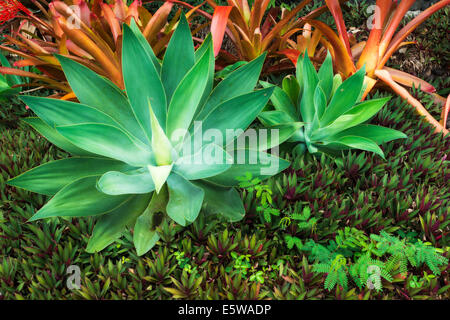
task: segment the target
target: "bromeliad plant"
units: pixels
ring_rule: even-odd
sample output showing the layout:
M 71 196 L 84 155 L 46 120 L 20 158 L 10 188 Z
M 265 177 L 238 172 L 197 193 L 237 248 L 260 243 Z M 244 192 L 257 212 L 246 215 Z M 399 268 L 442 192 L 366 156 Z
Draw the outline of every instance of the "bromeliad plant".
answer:
M 124 89 L 121 71 L 121 57 L 122 23 L 129 25 L 134 20 L 146 39 L 150 44 L 156 56 L 161 56 L 173 32 L 181 14 L 181 8 L 170 21 L 169 17 L 174 5 L 171 1 L 164 3 L 153 15 L 143 7 L 140 1 L 135 0 L 128 7 L 125 0 L 117 0 L 111 5 L 101 0 L 95 0 L 91 3 L 81 0 L 74 0 L 70 2 L 54 1 L 48 4 L 48 11 L 36 1 L 45 18 L 41 19 L 32 14 L 25 18 L 32 22 L 39 31 L 30 38 L 26 30 L 20 29 L 10 36 L 6 35 L 6 41 L 0 48 L 24 58 L 14 63 L 15 67 L 34 66 L 44 74 L 29 73 L 29 77 L 35 79 L 35 85 L 42 85 L 62 91 L 68 94 L 65 98 L 69 99 L 74 97 L 71 89 L 68 85 L 58 60 L 53 54 L 61 54 L 83 64 L 100 75 L 105 76 L 122 89 Z M 9 74 L 17 74 L 21 72 L 17 69 L 9 68 L 1 68 L 0 73 Z M 189 19 L 197 8 L 193 8 L 186 15 Z M 8 46 L 15 45 L 17 49 Z
M 255 0 L 251 6 L 247 0 L 242 1 L 228 0 L 228 6 L 220 6 L 213 0 L 206 0 L 214 9 L 212 21 L 211 30 L 214 39 L 215 53 L 217 56 L 221 52 L 220 58 L 227 64 L 231 64 L 237 61 L 250 61 L 267 51 L 269 56 L 278 55 L 278 51 L 284 48 L 288 39 L 297 32 L 300 31 L 305 19 L 312 19 L 318 16 L 327 10 L 326 5 L 314 10 L 301 19 L 297 19 L 297 14 L 312 0 L 305 0 L 296 5 L 290 10 L 282 9 L 280 21 L 276 21 L 281 9 L 275 7 L 267 10 L 271 2 L 270 0 Z M 237 56 L 220 49 L 225 32 L 226 27 L 228 27 L 228 35 L 236 48 Z M 282 66 L 274 66 L 273 69 L 280 69 Z
M 327 5 L 336 23 L 338 34 L 323 22 L 315 20 L 306 21 L 320 31 L 327 40 L 328 46 L 332 53 L 336 70 L 346 79 L 363 66 L 366 66 L 366 87 L 363 98 L 375 87 L 379 80 L 390 88 L 410 104 L 436 128 L 436 132 L 448 133 L 445 121 L 448 112 L 443 109 L 441 121 L 437 121 L 418 100 L 413 97 L 403 86 L 420 88 L 424 91 L 435 95 L 437 99 L 444 101 L 442 97 L 437 96 L 433 86 L 425 81 L 414 76 L 398 70 L 386 67 L 386 63 L 399 48 L 410 43 L 404 41 L 416 28 L 437 11 L 450 4 L 450 0 L 441 0 L 422 12 L 397 32 L 396 31 L 402 20 L 416 0 L 407 0 L 398 1 L 390 0 L 376 0 L 376 9 L 372 23 L 372 28 L 367 42 L 362 42 L 351 45 L 343 17 L 341 6 L 338 0 L 326 0 Z M 296 54 L 291 50 L 288 57 L 295 63 L 302 52 L 297 50 Z
M 287 141 L 296 143 L 295 152 L 302 154 L 307 150 L 311 153 L 323 152 L 332 155 L 339 154 L 341 150 L 350 149 L 358 149 L 376 153 L 384 158 L 384 154 L 378 145 L 392 140 L 407 137 L 402 133 L 395 130 L 365 123 L 371 118 L 385 105 L 389 98 L 376 99 L 360 102 L 364 89 L 365 68 L 363 67 L 352 76 L 343 82 L 340 75 L 333 76 L 332 59 L 330 53 L 317 73 L 307 54 L 300 56 L 297 65 L 296 77 L 288 76 L 283 80 L 282 88 L 276 88 L 271 98 L 275 110 L 262 112 L 258 117 L 266 127 L 276 126 L 280 127 L 295 122 L 301 121 L 305 124 Z M 271 87 L 267 82 L 261 82 L 264 87 Z
M 54 217 L 95 217 L 97 221 L 87 248 L 89 252 L 100 251 L 119 237 L 128 226 L 134 228 L 134 243 L 139 255 L 146 253 L 160 239 L 156 229 L 165 219 L 171 219 L 183 226 L 195 221 L 203 205 L 207 214 L 220 214 L 229 221 L 241 220 L 245 212 L 239 193 L 234 188 L 239 182 L 236 178 L 248 171 L 262 180 L 272 175 L 260 170 L 268 165 L 259 160 L 264 156 L 278 164 L 276 173 L 288 167 L 289 163 L 259 149 L 245 149 L 245 163 L 234 161 L 235 155 L 242 156 L 238 147 L 228 154 L 223 148 L 233 142 L 234 138 L 198 145 L 195 139 L 191 145 L 191 138 L 203 132 L 217 132 L 225 136 L 228 130 L 245 130 L 265 106 L 274 88 L 269 88 L 253 91 L 262 68 L 264 55 L 231 73 L 213 89 L 214 61 L 212 42 L 210 35 L 198 50 L 194 52 L 194 45 L 186 18 L 182 16 L 179 24 L 169 44 L 161 65 L 157 59 L 147 41 L 134 22 L 123 26 L 122 65 L 126 95 L 113 83 L 67 57 L 57 56 L 66 76 L 80 103 L 39 97 L 23 96 L 22 100 L 40 117 L 25 120 L 51 142 L 70 153 L 72 157 L 43 164 L 9 181 L 10 185 L 53 197 L 30 220 Z M 191 134 L 196 128 L 192 123 L 200 120 L 204 131 Z M 265 150 L 274 146 L 273 141 Z

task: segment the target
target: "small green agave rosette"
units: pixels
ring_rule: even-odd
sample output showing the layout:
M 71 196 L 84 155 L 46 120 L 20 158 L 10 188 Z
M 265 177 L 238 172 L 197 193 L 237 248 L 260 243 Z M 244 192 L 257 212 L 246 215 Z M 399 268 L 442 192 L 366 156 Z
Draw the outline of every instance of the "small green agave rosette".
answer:
M 246 146 L 228 151 L 228 147 L 236 138 L 204 142 L 198 147 L 193 142 L 195 123 L 201 123 L 203 132 L 214 132 L 226 138 L 228 130 L 244 132 L 266 105 L 273 91 L 273 87 L 255 90 L 265 56 L 261 56 L 230 73 L 214 88 L 214 58 L 211 36 L 195 51 L 187 20 L 183 16 L 169 43 L 162 63 L 157 59 L 148 43 L 134 22 L 123 26 L 122 68 L 125 91 L 119 88 L 110 81 L 79 63 L 62 56 L 56 56 L 79 103 L 39 97 L 26 96 L 20 97 L 38 116 L 24 120 L 49 141 L 69 154 L 67 158 L 45 163 L 9 181 L 11 185 L 52 197 L 30 220 L 57 217 L 94 217 L 96 224 L 87 247 L 88 252 L 100 251 L 120 237 L 128 228 L 133 229 L 133 239 L 138 255 L 144 254 L 153 247 L 159 238 L 156 228 L 164 219 L 172 220 L 183 226 L 194 222 L 203 208 L 205 214 L 222 217 L 229 222 L 241 220 L 245 212 L 239 193 L 235 188 L 240 182 L 236 178 L 248 173 L 263 180 L 287 168 L 290 163 L 265 151 L 290 137 L 299 128 L 298 124 L 285 127 L 280 131 L 279 139 L 273 139 L 254 148 Z M 276 163 L 276 169 L 271 172 L 263 171 L 271 163 Z M 237 161 L 242 152 L 253 161 Z
M 342 154 L 342 150 L 357 149 L 372 152 L 384 158 L 384 154 L 379 145 L 392 140 L 406 138 L 405 134 L 396 130 L 366 123 L 387 103 L 390 98 L 380 98 L 360 102 L 364 91 L 365 68 L 363 67 L 343 82 L 341 76 L 333 74 L 332 58 L 330 52 L 317 73 L 306 52 L 304 55 L 300 55 L 297 65 L 296 77 L 288 76 L 283 80 L 281 88 L 276 87 L 271 99 L 274 110 L 262 112 L 258 117 L 267 128 L 275 127 L 282 128 L 296 122 L 305 124 L 286 141 L 295 144 L 294 153 L 303 154 L 306 150 L 311 153 L 324 153 L 334 157 Z M 260 82 L 265 88 L 273 86 L 266 82 Z

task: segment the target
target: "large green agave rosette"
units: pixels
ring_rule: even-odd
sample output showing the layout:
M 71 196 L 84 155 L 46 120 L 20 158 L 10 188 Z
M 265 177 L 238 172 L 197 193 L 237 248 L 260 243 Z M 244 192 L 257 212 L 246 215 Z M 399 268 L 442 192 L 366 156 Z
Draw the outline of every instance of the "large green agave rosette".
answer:
M 80 217 L 95 216 L 96 224 L 87 247 L 88 253 L 101 250 L 117 239 L 128 227 L 133 229 L 134 244 L 139 255 L 146 253 L 160 239 L 155 229 L 163 219 L 171 219 L 184 226 L 195 221 L 202 208 L 206 214 L 220 215 L 228 221 L 239 221 L 244 215 L 245 211 L 238 191 L 234 188 L 239 182 L 236 178 L 249 172 L 262 180 L 285 169 L 290 163 L 264 151 L 276 146 L 274 140 L 262 146 L 227 152 L 231 140 L 207 142 L 196 148 L 191 142 L 195 123 L 200 123 L 203 131 L 213 130 L 225 137 L 227 130 L 246 130 L 267 103 L 273 91 L 272 87 L 254 91 L 264 60 L 262 56 L 235 70 L 214 88 L 214 59 L 212 43 L 210 35 L 195 52 L 187 21 L 183 16 L 167 48 L 161 64 L 134 22 L 123 27 L 122 65 L 125 93 L 108 80 L 85 67 L 65 57 L 57 56 L 69 83 L 80 103 L 24 95 L 22 99 L 39 117 L 26 119 L 28 123 L 52 143 L 71 154 L 68 158 L 45 163 L 9 181 L 11 185 L 52 197 L 30 220 L 54 217 Z M 293 126 L 280 132 L 279 142 L 290 137 L 298 127 Z M 243 153 L 253 159 L 265 159 L 265 161 L 237 162 L 235 156 Z M 263 169 L 270 164 L 277 163 L 275 172 L 267 173 Z M 200 155 L 201 162 L 192 161 Z
M 365 68 L 362 68 L 343 82 L 339 74 L 334 75 L 330 52 L 317 73 L 306 52 L 305 54 L 300 56 L 297 65 L 296 76 L 287 76 L 282 83 L 282 87 L 276 87 L 271 99 L 274 110 L 262 112 L 258 117 L 265 126 L 282 128 L 296 122 L 302 122 L 304 125 L 286 141 L 295 144 L 294 152 L 300 154 L 307 151 L 313 154 L 318 153 L 323 153 L 333 156 L 341 155 L 343 150 L 357 149 L 375 153 L 384 158 L 384 154 L 379 145 L 395 139 L 406 138 L 405 134 L 396 130 L 375 125 L 367 124 L 387 102 L 390 98 L 383 98 L 361 101 L 364 90 Z M 264 87 L 268 88 L 273 86 L 266 82 L 260 82 Z

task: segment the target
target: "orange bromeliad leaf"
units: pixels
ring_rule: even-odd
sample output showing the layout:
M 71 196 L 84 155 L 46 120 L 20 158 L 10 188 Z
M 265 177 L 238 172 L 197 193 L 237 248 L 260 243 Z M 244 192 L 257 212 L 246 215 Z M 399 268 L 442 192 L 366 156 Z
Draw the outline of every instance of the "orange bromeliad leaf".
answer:
M 348 55 L 352 58 L 350 45 L 347 31 L 343 17 L 342 11 L 338 0 L 326 0 L 326 3 L 329 9 L 335 20 L 339 36 L 347 51 Z
M 360 68 L 364 65 L 366 65 L 366 71 L 369 76 L 373 76 L 375 70 L 377 66 L 379 57 L 379 45 L 380 43 L 384 25 L 384 22 L 388 15 L 390 9 L 392 5 L 392 0 L 377 0 L 376 5 L 374 20 L 372 23 L 373 28 L 370 33 L 368 40 L 365 46 L 357 63 L 357 68 Z
M 24 71 L 24 70 L 6 67 L 0 67 L 0 73 L 3 74 L 17 75 L 18 76 L 32 78 L 36 79 L 43 80 L 48 83 L 52 86 L 60 90 L 66 91 L 71 90 L 66 85 L 58 83 L 57 81 L 51 80 L 46 78 L 45 76 L 36 74 L 31 72 Z
M 393 36 L 395 32 L 402 20 L 405 15 L 412 5 L 414 4 L 415 0 L 402 0 L 398 5 L 393 14 L 392 18 L 387 26 L 379 45 L 379 56 L 382 57 L 385 53 L 386 49 L 391 41 Z M 392 0 L 390 1 L 392 4 Z
M 448 130 L 433 117 L 420 102 L 416 99 L 404 88 L 395 82 L 392 78 L 388 71 L 384 70 L 376 70 L 375 75 L 386 83 L 390 87 L 400 96 L 407 101 L 410 105 L 414 107 L 419 114 L 425 117 L 427 121 L 435 127 L 435 132 L 437 133 L 441 132 L 445 135 L 448 134 Z
M 428 93 L 432 93 L 436 92 L 436 89 L 432 85 L 425 81 L 410 74 L 391 68 L 387 67 L 383 67 L 383 71 L 384 70 L 388 71 L 393 80 L 403 85 L 410 87 L 421 88 L 421 90 Z
M 402 43 L 404 39 L 418 27 L 422 23 L 429 17 L 439 10 L 450 4 L 450 0 L 443 0 L 436 3 L 427 9 L 425 10 L 412 20 L 395 35 L 390 42 L 387 48 L 386 52 L 378 64 L 377 68 L 382 68 L 386 64 L 388 60 L 394 53 Z
M 165 2 L 160 8 L 151 18 L 150 21 L 144 29 L 143 33 L 147 40 L 153 39 L 156 35 L 163 27 L 167 22 L 167 19 L 172 9 L 173 5 L 173 3 L 169 2 Z
M 341 40 L 336 34 L 329 26 L 322 22 L 317 20 L 307 20 L 308 23 L 320 30 L 327 39 L 331 44 L 333 46 L 336 64 L 336 68 L 346 77 L 350 76 L 352 74 L 357 70 L 344 44 Z
M 66 25 L 66 23 L 59 17 L 58 21 L 65 34 L 78 46 L 93 56 L 98 62 L 105 70 L 109 76 L 110 79 L 121 87 L 122 78 L 121 73 L 117 64 L 108 57 L 102 49 L 84 33 L 81 30 L 72 28 Z

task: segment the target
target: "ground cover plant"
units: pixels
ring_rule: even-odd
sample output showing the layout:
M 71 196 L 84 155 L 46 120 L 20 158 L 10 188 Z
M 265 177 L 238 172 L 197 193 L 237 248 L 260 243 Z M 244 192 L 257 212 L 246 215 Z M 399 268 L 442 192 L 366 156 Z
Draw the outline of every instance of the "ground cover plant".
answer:
M 227 63 L 218 53 L 218 42 L 205 32 L 215 12 L 211 4 L 155 1 L 141 5 L 152 14 L 177 6 L 161 19 L 159 37 L 146 37 L 139 19 L 118 19 L 116 1 L 102 6 L 101 21 L 110 7 L 121 27 L 117 41 L 120 82 L 112 80 L 99 64 L 100 72 L 72 55 L 52 55 L 67 90 L 46 86 L 34 87 L 26 71 L 41 76 L 40 66 L 24 66 L 20 77 L 6 73 L 0 79 L 0 185 L 0 299 L 170 299 L 381 300 L 448 300 L 450 294 L 449 261 L 450 193 L 448 189 L 450 137 L 439 132 L 406 100 L 383 87 L 376 87 L 364 97 L 368 64 L 360 66 L 346 78 L 333 62 L 333 48 L 318 40 L 317 29 L 296 20 L 318 9 L 325 11 L 314 19 L 328 25 L 338 35 L 340 31 L 331 12 L 323 9 L 329 1 L 310 1 L 291 20 L 301 30 L 289 37 L 288 46 L 306 49 L 293 64 L 275 50 Z M 410 34 L 405 41 L 417 41 L 408 49 L 426 56 L 421 62 L 433 71 L 417 73 L 444 97 L 448 94 L 448 75 L 438 76 L 434 66 L 446 66 L 447 41 L 432 45 L 430 39 L 442 39 L 448 8 L 444 8 Z M 367 13 L 347 9 L 367 4 L 342 1 L 343 17 L 348 30 L 359 29 L 348 37 L 351 44 L 367 40 L 371 33 L 366 27 Z M 447 122 L 450 98 L 443 107 L 435 97 L 414 86 L 405 90 L 435 118 Z M 262 17 L 276 22 L 296 6 L 282 1 L 249 1 L 249 9 L 267 11 Z M 201 119 L 204 128 L 225 133 L 227 129 L 243 129 L 235 136 L 199 147 L 192 138 Z M 393 54 L 389 66 L 413 73 L 404 51 Z M 199 165 L 181 161 L 199 154 L 224 159 L 220 164 L 207 161 Z M 279 165 L 275 173 L 261 174 L 270 148 Z M 20 58 L 11 51 L 21 49 L 10 44 L 1 65 L 10 69 Z M 253 145 L 251 133 L 269 129 L 267 138 Z M 234 46 L 228 35 L 231 30 L 223 29 L 222 50 Z M 243 1 L 215 1 L 220 6 L 229 5 L 245 10 Z M 40 7 L 50 11 L 45 1 L 32 9 L 30 14 L 43 18 Z M 278 72 L 263 72 L 280 63 L 291 67 Z M 80 278 L 69 285 L 68 278 L 73 270 L 80 270 Z M 153 44 L 161 39 L 167 43 L 158 54 Z M 247 162 L 235 164 L 241 150 Z M 190 13 L 202 19 L 187 21 L 185 14 Z M 236 24 L 237 11 L 226 24 Z M 250 162 L 252 153 L 259 162 Z M 129 7 L 142 4 L 124 2 Z M 185 128 L 181 135 L 171 134 Z

